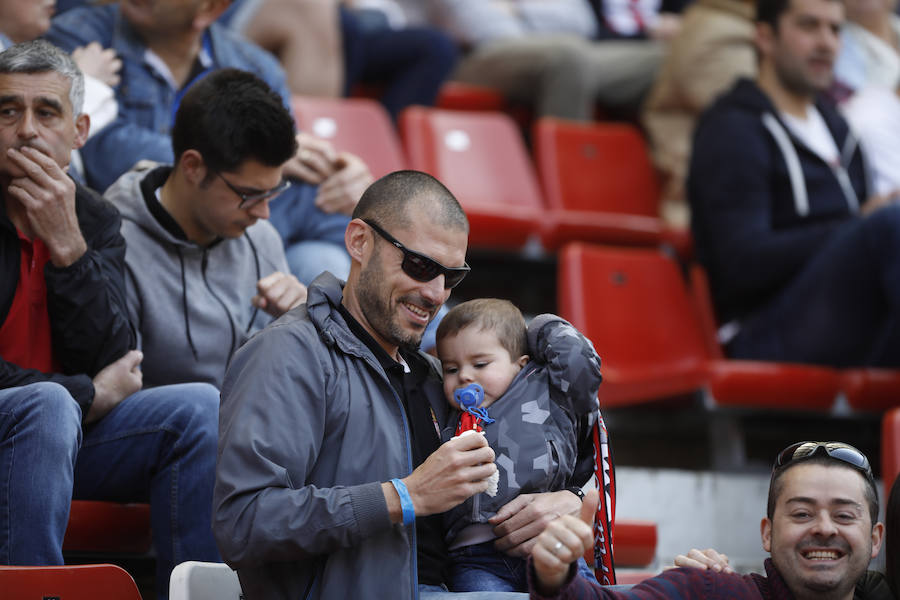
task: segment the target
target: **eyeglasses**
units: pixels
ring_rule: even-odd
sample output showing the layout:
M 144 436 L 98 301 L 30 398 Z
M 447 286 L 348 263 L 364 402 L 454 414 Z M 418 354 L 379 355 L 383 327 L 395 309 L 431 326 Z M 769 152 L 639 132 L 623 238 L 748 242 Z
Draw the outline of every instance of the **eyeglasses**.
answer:
M 242 190 L 232 184 L 219 172 L 215 172 L 218 177 L 237 195 L 242 199 L 238 206 L 239 209 L 249 209 L 266 200 L 273 198 L 286 190 L 291 186 L 291 182 L 284 178 L 278 185 L 270 189 L 250 192 Z
M 776 458 L 773 471 L 783 467 L 792 462 L 807 459 L 817 455 L 826 455 L 832 458 L 848 464 L 862 473 L 870 480 L 874 481 L 873 473 L 867 457 L 857 448 L 841 442 L 824 442 L 806 441 L 792 444 L 780 452 Z
M 440 275 L 444 275 L 444 283 L 445 289 L 451 289 L 458 285 L 470 271 L 470 267 L 465 262 L 463 267 L 446 267 L 426 255 L 410 250 L 374 222 L 368 219 L 362 220 L 382 237 L 403 252 L 401 268 L 410 277 L 421 282 L 431 281 Z

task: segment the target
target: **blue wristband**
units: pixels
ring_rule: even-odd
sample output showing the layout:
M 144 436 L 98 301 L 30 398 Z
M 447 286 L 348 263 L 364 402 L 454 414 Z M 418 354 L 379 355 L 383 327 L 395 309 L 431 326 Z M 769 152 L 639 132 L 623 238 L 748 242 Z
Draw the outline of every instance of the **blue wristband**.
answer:
M 413 503 L 411 497 L 405 484 L 402 480 L 395 478 L 390 480 L 398 494 L 400 500 L 402 513 L 402 519 L 403 525 L 412 525 L 415 521 L 415 512 Z

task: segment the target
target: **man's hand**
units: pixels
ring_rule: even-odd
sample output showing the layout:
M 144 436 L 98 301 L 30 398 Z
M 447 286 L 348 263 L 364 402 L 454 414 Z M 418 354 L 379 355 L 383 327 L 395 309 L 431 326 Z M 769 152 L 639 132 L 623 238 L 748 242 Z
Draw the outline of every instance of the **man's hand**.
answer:
M 296 139 L 298 144 L 298 149 L 295 155 L 284 166 L 284 172 L 287 176 L 298 179 L 314 185 L 319 185 L 338 170 L 338 155 L 331 143 L 306 133 L 297 133 Z
M 573 492 L 564 491 L 529 494 L 521 494 L 502 507 L 495 516 L 489 519 L 489 523 L 494 525 L 494 532 L 498 539 L 495 543 L 495 548 L 512 556 L 526 557 L 531 553 L 537 537 L 547 526 L 552 521 L 563 515 L 576 515 L 583 504 Z
M 57 267 L 67 267 L 80 258 L 87 248 L 79 226 L 75 210 L 75 184 L 53 158 L 32 147 L 23 147 L 19 149 L 12 148 L 7 151 L 8 158 L 26 174 L 21 177 L 13 177 L 7 189 L 8 193 L 20 203 L 24 209 L 32 234 L 47 245 L 53 265 Z
M 897 203 L 900 199 L 900 190 L 894 190 L 883 195 L 873 196 L 867 199 L 860 208 L 860 214 L 865 217 L 882 207 Z
M 674 567 L 669 568 L 686 567 L 708 569 L 719 572 L 732 573 L 734 572 L 730 566 L 728 556 L 710 548 L 705 550 L 691 549 L 687 555 L 677 555 L 674 560 Z
M 344 152 L 338 156 L 336 163 L 337 171 L 320 184 L 315 203 L 324 213 L 340 213 L 350 216 L 363 193 L 374 180 L 366 164 L 357 156 Z
M 95 391 L 93 402 L 85 419 L 85 423 L 95 422 L 103 417 L 128 396 L 140 390 L 142 386 L 142 373 L 139 368 L 143 355 L 139 350 L 131 350 L 121 358 L 102 369 L 93 379 L 93 383 Z
M 544 595 L 552 595 L 563 585 L 569 573 L 571 564 L 584 555 L 585 551 L 593 546 L 593 535 L 592 522 L 598 506 L 599 498 L 597 490 L 591 490 L 585 494 L 578 517 L 565 515 L 551 522 L 535 541 L 532 556 L 535 573 L 537 577 L 536 584 L 539 592 Z
M 456 506 L 475 494 L 485 491 L 488 486 L 487 478 L 496 471 L 493 452 L 483 435 L 468 435 L 451 440 L 442 445 L 408 476 L 403 480 L 407 487 L 417 516 L 425 516 L 442 512 Z
M 257 283 L 258 294 L 252 298 L 251 303 L 276 318 L 306 301 L 307 289 L 295 276 L 277 271 L 261 279 Z
M 667 12 L 660 12 L 656 23 L 650 27 L 648 32 L 651 39 L 668 42 L 674 39 L 679 33 L 681 29 L 681 17 L 679 14 Z
M 85 75 L 89 75 L 112 87 L 118 85 L 120 78 L 119 74 L 122 64 L 114 49 L 104 49 L 98 42 L 94 41 L 84 46 L 76 48 L 72 51 L 72 58 Z

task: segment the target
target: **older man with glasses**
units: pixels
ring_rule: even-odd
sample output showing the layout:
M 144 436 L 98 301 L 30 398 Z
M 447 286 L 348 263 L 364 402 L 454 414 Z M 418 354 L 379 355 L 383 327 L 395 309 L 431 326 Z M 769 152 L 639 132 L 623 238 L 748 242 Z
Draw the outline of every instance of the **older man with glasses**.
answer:
M 221 409 L 219 454 L 214 501 L 213 530 L 225 561 L 236 569 L 247 598 L 435 598 L 446 594 L 444 569 L 447 559 L 440 513 L 487 489 L 487 479 L 495 472 L 494 455 L 483 436 L 466 436 L 440 444 L 448 413 L 437 360 L 417 350 L 426 327 L 469 271 L 465 260 L 469 222 L 454 196 L 432 176 L 416 171 L 399 171 L 379 179 L 363 194 L 344 235 L 352 266 L 345 285 L 326 272 L 309 286 L 307 302 L 255 336 L 235 354 L 225 378 Z M 542 494 L 523 494 L 500 510 L 507 518 L 495 528 L 499 549 L 525 556 L 550 516 L 578 511 L 580 496 L 564 490 Z
M 576 599 L 599 598 L 614 599 L 685 598 L 802 600 L 809 599 L 852 600 L 858 582 L 865 576 L 870 560 L 879 554 L 885 526 L 878 521 L 878 497 L 869 460 L 858 449 L 840 442 L 799 442 L 789 446 L 777 455 L 770 480 L 766 516 L 761 523 L 762 546 L 772 556 L 765 561 L 766 574 L 739 575 L 722 569 L 681 568 L 667 571 L 636 586 L 624 593 L 609 590 L 575 577 L 574 561 L 593 545 L 591 527 L 576 517 L 565 516 L 551 523 L 538 539 L 534 549 L 530 573 L 533 599 L 553 598 Z M 860 599 L 890 597 L 887 585 L 877 583 L 856 591 Z M 588 510 L 597 503 L 592 491 L 585 500 L 582 516 L 593 516 Z
M 186 93 L 177 112 L 172 134 L 174 154 L 178 157 L 173 166 L 142 162 L 107 189 L 105 197 L 118 207 L 123 216 L 122 233 L 127 242 L 126 263 L 128 309 L 144 354 L 143 375 L 147 386 L 199 380 L 220 387 L 232 353 L 250 334 L 306 299 L 306 289 L 289 271 L 280 237 L 268 222 L 269 202 L 291 185 L 283 176 L 283 166 L 296 150 L 291 116 L 270 87 L 252 73 L 227 68 L 208 75 Z

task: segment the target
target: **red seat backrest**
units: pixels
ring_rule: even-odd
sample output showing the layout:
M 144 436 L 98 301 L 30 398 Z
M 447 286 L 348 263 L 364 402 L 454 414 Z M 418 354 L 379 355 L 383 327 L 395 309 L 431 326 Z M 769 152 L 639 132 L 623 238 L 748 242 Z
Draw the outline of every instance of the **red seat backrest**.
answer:
M 360 157 L 365 161 L 374 177 L 378 178 L 390 172 L 407 168 L 407 162 L 399 139 L 387 112 L 377 101 L 365 98 L 329 98 L 302 96 L 294 96 L 291 101 L 295 119 L 299 129 L 331 142 L 338 151 L 347 151 Z
M 623 123 L 583 123 L 545 117 L 538 120 L 534 127 L 535 159 L 549 207 L 557 209 L 612 212 L 658 217 L 660 191 L 656 173 L 650 161 L 647 148 L 641 133 L 634 126 Z
M 92 565 L 37 567 L 0 566 L 0 587 L 4 598 L 19 599 L 35 599 L 58 598 L 62 600 L 95 600 L 99 598 L 121 600 L 141 600 L 141 595 L 132 577 L 120 567 L 109 564 Z

